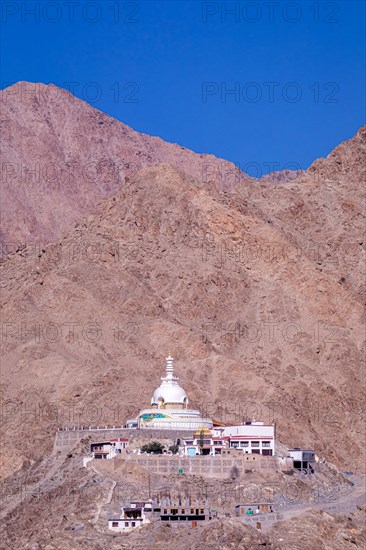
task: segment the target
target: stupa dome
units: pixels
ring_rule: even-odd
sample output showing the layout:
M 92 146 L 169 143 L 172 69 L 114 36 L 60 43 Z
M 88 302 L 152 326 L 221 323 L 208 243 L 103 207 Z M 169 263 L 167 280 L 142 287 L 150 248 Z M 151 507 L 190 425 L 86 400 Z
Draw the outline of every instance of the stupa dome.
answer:
M 154 391 L 151 401 L 151 405 L 174 404 L 188 404 L 188 398 L 183 388 L 179 384 L 179 378 L 173 375 L 173 359 L 170 355 L 166 360 L 167 364 L 166 369 L 166 376 L 161 379 L 162 381 L 161 385 Z

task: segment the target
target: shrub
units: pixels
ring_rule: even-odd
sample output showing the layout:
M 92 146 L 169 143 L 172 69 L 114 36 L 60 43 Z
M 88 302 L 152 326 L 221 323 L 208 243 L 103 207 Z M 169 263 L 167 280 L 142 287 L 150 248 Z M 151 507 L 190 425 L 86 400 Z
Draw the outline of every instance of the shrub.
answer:
M 156 454 L 162 454 L 163 452 L 163 446 L 160 442 L 153 441 L 147 444 L 146 444 L 141 447 L 141 452 L 151 453 Z

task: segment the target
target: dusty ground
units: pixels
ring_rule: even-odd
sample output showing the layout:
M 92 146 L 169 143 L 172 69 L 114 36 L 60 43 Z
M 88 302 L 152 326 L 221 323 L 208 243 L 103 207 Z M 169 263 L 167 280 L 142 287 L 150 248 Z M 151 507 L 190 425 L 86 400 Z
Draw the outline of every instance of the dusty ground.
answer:
M 334 499 L 335 492 L 318 505 L 325 509 L 331 505 L 343 508 L 343 516 L 318 509 L 312 510 L 297 509 L 292 504 L 281 512 L 285 520 L 274 523 L 263 532 L 237 522 L 234 517 L 238 481 L 205 480 L 187 476 L 173 476 L 151 477 L 149 486 L 145 473 L 138 471 L 123 472 L 120 468 L 113 477 L 103 475 L 102 461 L 96 461 L 96 468 L 81 468 L 81 458 L 86 449 L 81 443 L 70 454 L 51 456 L 9 478 L 2 493 L 1 534 L 4 547 L 49 550 L 84 548 L 103 549 L 140 548 L 162 549 L 168 544 L 180 549 L 206 548 L 249 549 L 255 548 L 298 549 L 312 548 L 333 549 L 362 548 L 365 541 L 364 518 L 365 507 L 349 507 L 349 501 L 354 493 L 350 492 L 348 482 L 340 483 L 338 496 Z M 217 510 L 219 517 L 209 524 L 196 527 L 168 526 L 158 522 L 130 534 L 111 534 L 106 527 L 108 518 L 119 511 L 121 502 L 131 499 L 147 498 L 149 487 L 152 493 L 158 487 L 164 493 L 173 496 L 186 493 L 194 497 L 207 493 L 211 507 Z M 302 484 L 301 494 L 305 505 L 312 505 L 313 483 L 334 483 L 334 477 L 328 472 L 323 478 L 315 476 L 310 480 L 291 479 L 291 483 L 297 485 Z M 274 481 L 272 472 L 267 480 L 257 475 L 240 481 L 249 494 L 261 489 L 265 481 Z M 283 494 L 290 495 L 287 481 L 280 475 L 275 478 Z M 291 510 L 297 515 L 290 519 Z

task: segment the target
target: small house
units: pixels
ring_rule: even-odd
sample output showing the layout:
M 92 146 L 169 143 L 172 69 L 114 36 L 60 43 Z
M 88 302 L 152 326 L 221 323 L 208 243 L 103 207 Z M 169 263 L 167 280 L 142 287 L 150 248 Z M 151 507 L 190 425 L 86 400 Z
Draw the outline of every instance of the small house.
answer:
M 246 517 L 254 515 L 272 513 L 273 511 L 273 503 L 266 503 L 256 502 L 254 503 L 240 504 L 236 505 L 235 509 L 236 513 L 236 516 L 242 518 L 240 519 L 245 519 Z
M 99 442 L 92 443 L 90 447 L 90 454 L 91 458 L 98 459 L 110 459 L 115 458 L 116 455 L 121 454 L 122 450 L 126 449 L 128 443 L 128 439 L 124 438 L 116 438 L 109 441 Z
M 297 448 L 288 450 L 288 457 L 293 458 L 293 467 L 299 471 L 305 473 L 314 473 L 314 464 L 316 461 L 315 450 L 308 450 Z
M 148 517 L 152 511 L 151 502 L 130 502 L 129 505 L 121 508 L 121 514 L 119 518 L 113 518 L 108 520 L 108 528 L 113 531 L 118 532 L 127 532 L 142 525 L 150 523 L 150 519 Z

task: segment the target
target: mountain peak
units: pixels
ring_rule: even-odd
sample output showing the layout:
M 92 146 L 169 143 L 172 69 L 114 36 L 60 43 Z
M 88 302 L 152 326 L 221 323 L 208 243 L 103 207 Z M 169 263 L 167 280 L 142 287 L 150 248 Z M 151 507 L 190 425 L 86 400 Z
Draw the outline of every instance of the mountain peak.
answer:
M 2 241 L 5 245 L 5 251 L 14 249 L 19 243 L 40 241 L 47 242 L 57 238 L 72 228 L 77 221 L 93 210 L 100 200 L 115 193 L 125 182 L 126 178 L 144 168 L 165 163 L 185 172 L 203 184 L 213 184 L 224 187 L 231 174 L 237 175 L 238 168 L 230 162 L 211 155 L 198 154 L 188 149 L 136 131 L 78 99 L 67 91 L 52 84 L 19 82 L 1 91 L 2 119 L 1 123 L 3 170 L 2 189 L 3 211 Z M 13 216 L 16 204 L 17 217 Z

